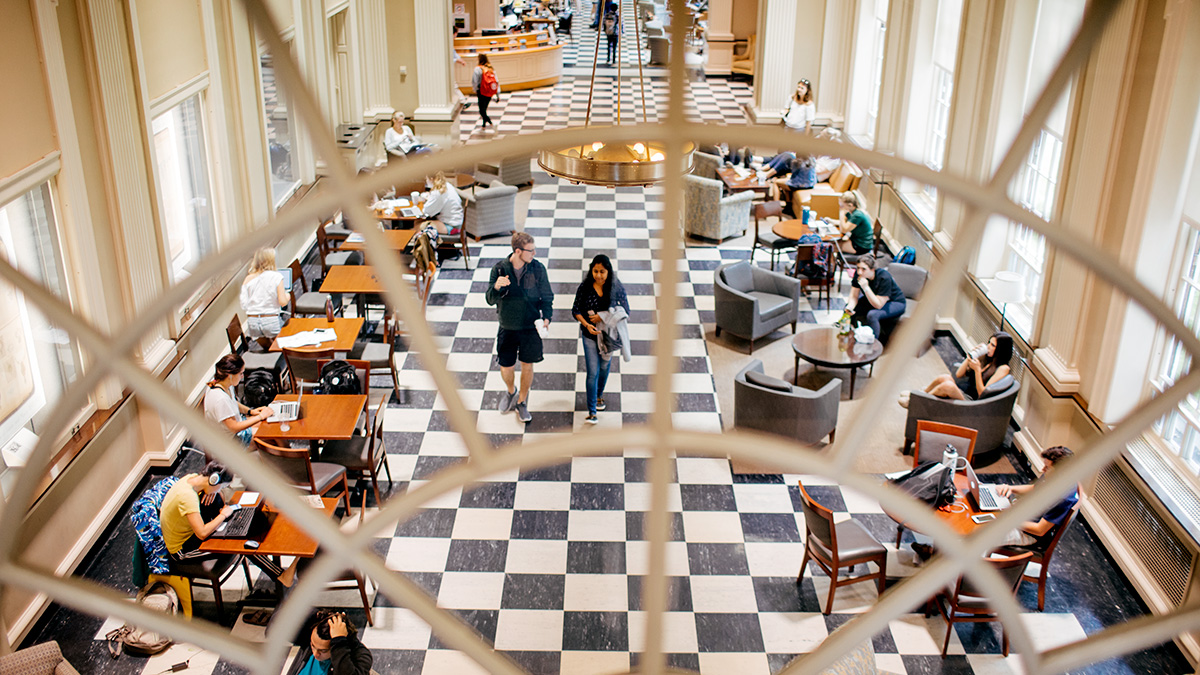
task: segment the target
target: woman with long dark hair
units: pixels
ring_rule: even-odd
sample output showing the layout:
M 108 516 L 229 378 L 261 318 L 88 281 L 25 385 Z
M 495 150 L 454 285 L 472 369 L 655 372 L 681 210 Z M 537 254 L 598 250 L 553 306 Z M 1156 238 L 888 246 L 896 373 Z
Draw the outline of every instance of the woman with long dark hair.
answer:
M 245 445 L 249 445 L 254 432 L 259 423 L 272 415 L 272 410 L 266 406 L 252 409 L 239 402 L 233 392 L 242 379 L 244 371 L 244 360 L 237 354 L 231 353 L 220 358 L 215 365 L 213 379 L 209 381 L 204 398 L 204 410 L 207 418 L 224 426 Z
M 602 313 L 621 307 L 627 315 L 630 310 L 625 290 L 615 275 L 611 261 L 607 255 L 599 254 L 594 257 L 584 278 L 578 288 L 572 310 L 572 315 L 581 325 L 580 331 L 585 356 L 588 415 L 585 421 L 590 424 L 597 424 L 597 411 L 607 408 L 603 396 L 611 364 L 611 358 L 601 356 L 598 340 L 604 330 Z
M 996 331 L 986 343 L 976 346 L 958 367 L 954 375 L 946 374 L 939 375 L 925 388 L 925 392 L 938 397 L 960 400 L 973 400 L 978 398 L 985 389 L 1011 373 L 1009 364 L 1014 350 L 1013 338 L 1006 331 Z M 908 392 L 904 392 L 900 400 L 901 405 L 907 407 Z
M 797 84 L 796 91 L 789 100 L 788 107 L 784 110 L 783 121 L 784 126 L 792 130 L 807 133 L 811 131 L 811 126 L 815 118 L 815 107 L 811 85 L 807 79 L 801 79 Z

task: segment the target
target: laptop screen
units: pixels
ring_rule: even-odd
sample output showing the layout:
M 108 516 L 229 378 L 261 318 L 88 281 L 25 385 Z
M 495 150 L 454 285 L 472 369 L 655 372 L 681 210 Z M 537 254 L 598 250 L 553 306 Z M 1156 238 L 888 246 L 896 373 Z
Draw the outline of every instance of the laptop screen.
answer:
M 289 290 L 289 293 L 293 283 L 292 276 L 292 270 L 289 268 L 280 268 L 276 270 L 283 276 L 283 280 L 284 288 Z

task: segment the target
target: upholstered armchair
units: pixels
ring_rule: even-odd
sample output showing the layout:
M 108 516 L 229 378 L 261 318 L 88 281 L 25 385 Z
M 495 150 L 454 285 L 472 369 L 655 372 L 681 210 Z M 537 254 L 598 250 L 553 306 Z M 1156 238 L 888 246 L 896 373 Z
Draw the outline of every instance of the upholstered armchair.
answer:
M 485 183 L 498 178 L 504 185 L 516 186 L 533 184 L 532 174 L 530 166 L 531 157 L 527 154 L 502 158 L 497 164 L 480 163 L 476 167 L 476 178 L 481 183 Z
M 735 399 L 734 428 L 757 430 L 812 444 L 828 436 L 831 444 L 835 436 L 842 381 L 838 378 L 833 378 L 816 392 L 764 374 L 762 361 L 754 358 L 735 376 L 734 389 Z
M 753 191 L 745 191 L 726 197 L 721 197 L 722 185 L 720 181 L 689 174 L 684 176 L 684 232 L 714 240 L 721 240 L 731 236 L 743 234 L 749 226 L 750 207 L 754 196 Z
M 755 72 L 755 64 L 756 34 L 749 34 L 747 42 L 743 45 L 736 45 L 732 57 L 731 72 L 735 74 L 740 74 L 753 76 Z M 736 47 L 742 46 L 741 51 Z
M 906 308 L 904 314 L 898 318 L 881 322 L 881 330 L 880 341 L 886 345 L 889 341 L 892 333 L 901 322 L 909 318 L 916 310 L 918 299 L 928 279 L 928 271 L 922 267 L 894 262 L 890 262 L 885 268 L 893 277 L 897 284 L 904 293 L 906 298 Z M 928 348 L 928 342 L 922 349 L 921 354 Z
M 905 437 L 905 453 L 909 452 L 916 438 L 917 421 L 927 420 L 952 424 L 976 430 L 978 434 L 975 444 L 975 454 L 986 453 L 1003 445 L 1005 436 L 1019 390 L 1021 385 L 1014 379 L 1008 388 L 993 396 L 973 401 L 937 398 L 922 391 L 914 391 L 910 394 Z
M 718 155 L 697 151 L 693 153 L 693 167 L 691 173 L 692 175 L 710 179 L 717 179 L 717 171 L 720 167 L 722 163 Z
M 68 662 L 63 657 L 57 641 L 50 641 L 25 648 L 5 656 L 0 656 L 0 672 L 15 675 L 79 675 L 78 671 Z
M 720 266 L 714 273 L 714 292 L 717 338 L 723 330 L 750 341 L 750 353 L 753 353 L 754 341 L 790 323 L 794 334 L 799 312 L 798 303 L 801 292 L 801 280 L 753 266 L 745 260 Z
M 515 215 L 517 186 L 505 184 L 499 180 L 493 180 L 487 188 L 476 187 L 474 193 L 461 189 L 459 193 L 465 201 L 464 230 L 478 242 L 482 237 L 498 234 L 509 234 L 515 230 Z

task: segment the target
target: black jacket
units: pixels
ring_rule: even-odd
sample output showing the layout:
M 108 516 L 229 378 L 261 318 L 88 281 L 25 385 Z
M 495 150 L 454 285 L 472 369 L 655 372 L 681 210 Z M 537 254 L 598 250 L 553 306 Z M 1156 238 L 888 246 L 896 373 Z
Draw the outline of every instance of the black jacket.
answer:
M 505 258 L 492 267 L 485 298 L 489 304 L 497 306 L 500 328 L 507 330 L 521 330 L 534 328 L 538 319 L 552 319 L 552 306 L 554 294 L 545 268 L 540 261 L 534 260 L 526 265 L 520 284 L 518 284 L 516 274 L 510 259 Z M 511 282 L 509 286 L 499 290 L 494 289 L 496 281 L 501 275 L 508 276 Z
M 331 642 L 331 662 L 330 675 L 368 675 L 372 673 L 373 657 L 369 649 L 360 642 L 356 634 L 351 633 L 346 636 L 333 638 Z M 305 627 L 297 637 L 295 643 L 302 646 L 285 675 L 295 675 L 305 666 L 312 655 L 310 640 L 314 622 L 306 622 Z

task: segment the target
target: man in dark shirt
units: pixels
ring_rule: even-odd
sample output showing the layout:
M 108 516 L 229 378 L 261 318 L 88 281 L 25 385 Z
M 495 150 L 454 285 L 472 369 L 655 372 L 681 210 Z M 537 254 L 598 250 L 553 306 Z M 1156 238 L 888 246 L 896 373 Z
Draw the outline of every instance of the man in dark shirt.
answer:
M 1005 544 L 1031 548 L 1036 548 L 1046 545 L 1054 534 L 1056 528 L 1064 522 L 1078 501 L 1078 487 L 1042 515 L 1040 519 L 1023 523 L 1015 530 L 1009 534 Z M 1040 454 L 1047 464 L 1042 477 L 1049 475 L 1063 460 L 1073 457 L 1073 451 L 1063 446 L 1055 446 L 1045 450 Z M 1027 493 L 1034 488 L 1035 484 L 1014 486 L 1000 485 L 995 489 L 1002 496 L 1008 497 Z
M 312 675 L 328 673 L 328 675 L 367 675 L 372 672 L 373 657 L 369 649 L 359 641 L 353 625 L 348 622 L 344 614 L 322 610 L 306 623 L 297 640 L 301 647 L 286 675 Z
M 489 304 L 497 306 L 499 325 L 497 340 L 497 355 L 506 391 L 501 397 L 498 408 L 501 412 L 516 411 L 520 420 L 527 423 L 532 419 L 526 404 L 534 373 L 534 364 L 543 360 L 542 338 L 537 321 L 542 320 L 541 331 L 548 330 L 552 315 L 553 294 L 545 267 L 533 257 L 536 251 L 533 236 L 523 232 L 515 232 L 512 237 L 512 254 L 492 267 L 485 298 Z M 519 358 L 521 365 L 521 378 L 519 395 L 515 390 L 515 366 Z
M 869 325 L 876 337 L 880 335 L 881 321 L 901 317 L 906 309 L 906 297 L 888 271 L 876 268 L 876 258 L 872 255 L 863 255 L 856 264 L 856 275 L 848 303 L 854 307 L 853 314 L 855 323 Z

